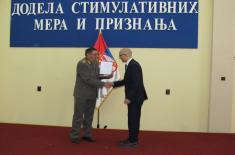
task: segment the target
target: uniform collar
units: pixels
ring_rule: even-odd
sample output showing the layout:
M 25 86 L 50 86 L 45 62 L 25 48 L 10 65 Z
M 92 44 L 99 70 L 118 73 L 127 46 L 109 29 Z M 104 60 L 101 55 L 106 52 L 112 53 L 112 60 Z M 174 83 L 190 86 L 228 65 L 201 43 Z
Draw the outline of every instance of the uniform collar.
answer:
M 92 64 L 92 63 L 89 59 L 85 57 L 85 59 L 88 64 Z

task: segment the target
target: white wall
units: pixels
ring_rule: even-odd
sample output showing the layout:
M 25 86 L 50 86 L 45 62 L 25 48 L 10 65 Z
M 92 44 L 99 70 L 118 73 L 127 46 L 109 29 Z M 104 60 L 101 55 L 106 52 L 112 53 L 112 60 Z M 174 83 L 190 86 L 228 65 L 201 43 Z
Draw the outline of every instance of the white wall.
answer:
M 233 84 L 233 98 L 232 113 L 232 132 L 235 133 L 235 83 L 234 81 Z M 233 66 L 234 64 L 233 69 L 234 76 L 233 78 L 235 82 L 235 16 L 233 19 L 234 19 L 233 22 L 233 27 L 232 25 L 233 29 L 233 59 L 234 57 L 233 62 Z M 233 16 L 235 13 L 235 9 L 233 9 Z
M 233 23 L 234 17 L 234 10 L 235 2 L 232 0 L 214 0 L 213 29 L 213 42 L 212 65 L 212 70 L 211 93 L 211 97 L 209 123 L 209 132 L 231 132 L 232 113 L 233 91 L 233 79 L 234 81 L 233 72 L 234 67 L 233 52 L 233 43 L 234 31 L 233 33 L 234 27 Z M 222 76 L 226 76 L 226 81 L 221 81 Z

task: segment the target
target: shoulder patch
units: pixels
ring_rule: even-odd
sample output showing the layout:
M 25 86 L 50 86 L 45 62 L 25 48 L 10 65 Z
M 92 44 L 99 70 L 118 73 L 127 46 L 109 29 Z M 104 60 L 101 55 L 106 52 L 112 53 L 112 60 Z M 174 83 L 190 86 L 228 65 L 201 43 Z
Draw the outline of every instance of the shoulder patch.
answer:
M 82 63 L 86 63 L 88 62 L 84 59 L 83 61 L 82 59 Z

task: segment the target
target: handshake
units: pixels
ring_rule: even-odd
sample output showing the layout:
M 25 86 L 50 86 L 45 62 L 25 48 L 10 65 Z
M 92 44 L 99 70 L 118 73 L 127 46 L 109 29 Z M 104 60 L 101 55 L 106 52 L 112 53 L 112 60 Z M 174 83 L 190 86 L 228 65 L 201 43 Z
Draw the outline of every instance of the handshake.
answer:
M 104 87 L 109 88 L 113 87 L 113 82 L 105 82 Z

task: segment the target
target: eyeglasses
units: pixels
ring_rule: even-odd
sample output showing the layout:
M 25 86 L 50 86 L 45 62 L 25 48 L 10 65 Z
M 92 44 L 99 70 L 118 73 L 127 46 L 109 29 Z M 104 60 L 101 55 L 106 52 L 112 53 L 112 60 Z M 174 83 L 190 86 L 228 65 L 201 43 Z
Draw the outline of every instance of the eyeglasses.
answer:
M 90 55 L 99 55 L 99 53 L 90 53 Z
M 121 57 L 122 56 L 127 54 L 120 54 L 119 57 Z

